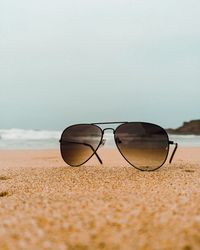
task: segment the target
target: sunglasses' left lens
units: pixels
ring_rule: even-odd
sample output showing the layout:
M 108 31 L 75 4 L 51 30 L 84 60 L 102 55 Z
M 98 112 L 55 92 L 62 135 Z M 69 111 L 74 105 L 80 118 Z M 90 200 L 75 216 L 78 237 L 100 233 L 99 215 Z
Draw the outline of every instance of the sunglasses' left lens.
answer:
M 86 124 L 82 124 L 80 125 L 74 125 L 67 128 L 63 131 L 60 142 L 60 148 L 62 157 L 64 161 L 68 164 L 72 166 L 79 166 L 83 164 L 91 158 L 95 153 L 99 146 L 101 142 L 102 136 L 102 130 L 98 127 L 96 125 Z

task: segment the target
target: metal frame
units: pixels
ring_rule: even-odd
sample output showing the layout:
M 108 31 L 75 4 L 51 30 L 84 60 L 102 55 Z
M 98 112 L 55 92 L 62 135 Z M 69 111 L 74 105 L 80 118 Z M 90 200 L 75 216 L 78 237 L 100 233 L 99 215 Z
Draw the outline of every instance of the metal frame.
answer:
M 128 121 L 121 122 L 117 122 L 113 121 L 115 122 L 100 122 L 81 124 L 75 124 L 68 127 L 62 132 L 61 139 L 59 140 L 60 144 L 60 148 L 61 146 L 61 144 L 68 143 L 70 142 L 62 141 L 62 137 L 66 130 L 67 130 L 71 127 L 81 125 L 93 125 L 99 128 L 101 132 L 101 138 L 96 150 L 89 144 L 85 143 L 82 143 L 86 146 L 88 146 L 92 149 L 93 153 L 86 161 L 78 165 L 76 165 L 76 167 L 80 166 L 87 162 L 93 155 L 95 155 L 100 163 L 101 164 L 103 164 L 103 162 L 97 153 L 97 151 L 104 141 L 103 137 L 104 135 L 104 131 L 108 130 L 112 130 L 114 135 L 114 140 L 117 147 L 120 153 L 127 162 L 131 165 L 137 169 L 141 171 L 154 171 L 158 169 L 166 162 L 167 158 L 168 158 L 170 145 L 175 145 L 175 146 L 170 158 L 169 163 L 171 163 L 178 147 L 178 143 L 176 143 L 173 141 L 169 140 L 169 137 L 166 131 L 166 130 L 159 126 L 159 125 L 147 122 L 138 122 L 139 123 L 145 123 L 158 126 L 159 127 L 165 131 L 168 141 L 168 151 L 166 155 L 166 157 L 161 165 L 156 168 L 151 170 L 145 169 L 143 170 L 135 166 L 127 160 L 125 156 L 121 153 L 120 149 L 118 146 L 117 142 L 117 138 L 115 137 L 115 133 L 119 127 L 125 124 L 136 123 L 138 123 L 136 122 L 126 122 Z M 115 128 L 105 128 L 103 129 L 97 125 L 108 125 L 111 124 L 121 124 Z M 63 156 L 61 150 L 61 155 L 64 161 L 65 161 Z M 79 143 L 77 142 L 69 141 L 71 142 L 69 143 Z

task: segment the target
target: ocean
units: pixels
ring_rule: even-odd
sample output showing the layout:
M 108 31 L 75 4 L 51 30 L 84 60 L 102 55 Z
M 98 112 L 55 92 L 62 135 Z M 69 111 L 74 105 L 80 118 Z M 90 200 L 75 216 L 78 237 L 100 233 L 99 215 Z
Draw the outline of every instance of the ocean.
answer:
M 32 129 L 30 130 L 18 129 L 15 128 L 11 129 L 0 129 L 0 149 L 49 149 L 58 148 L 59 146 L 59 138 L 60 140 L 61 131 L 45 130 L 36 130 Z
M 54 149 L 59 148 L 59 141 L 62 131 L 50 130 L 36 130 L 32 129 L 32 130 L 17 129 L 13 128 L 14 129 L 0 129 L 0 149 Z M 192 135 L 176 135 L 172 134 L 174 135 L 169 135 L 170 140 L 178 142 L 179 146 L 188 147 L 200 147 L 200 136 Z M 114 147 L 115 144 L 112 132 L 106 132 L 104 136 L 105 142 L 105 147 Z

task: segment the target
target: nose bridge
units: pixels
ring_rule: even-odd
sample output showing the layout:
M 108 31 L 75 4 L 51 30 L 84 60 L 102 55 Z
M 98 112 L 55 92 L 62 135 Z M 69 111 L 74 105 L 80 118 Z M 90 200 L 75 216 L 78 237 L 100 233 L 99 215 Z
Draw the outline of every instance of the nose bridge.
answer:
M 104 128 L 103 131 L 104 134 L 104 131 L 108 130 L 112 130 L 114 135 L 115 130 L 112 128 Z

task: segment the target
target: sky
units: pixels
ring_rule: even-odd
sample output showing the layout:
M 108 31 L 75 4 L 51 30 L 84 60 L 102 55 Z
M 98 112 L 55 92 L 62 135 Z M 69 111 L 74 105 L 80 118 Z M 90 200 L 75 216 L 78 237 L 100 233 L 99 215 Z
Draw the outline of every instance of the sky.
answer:
M 166 1 L 154 0 L 23 0 L 0 0 L 0 128 L 16 128 L 61 129 L 70 124 L 106 121 L 143 121 L 156 123 L 166 128 L 180 126 L 183 121 L 200 118 L 200 14 L 200 0 L 170 0 Z

